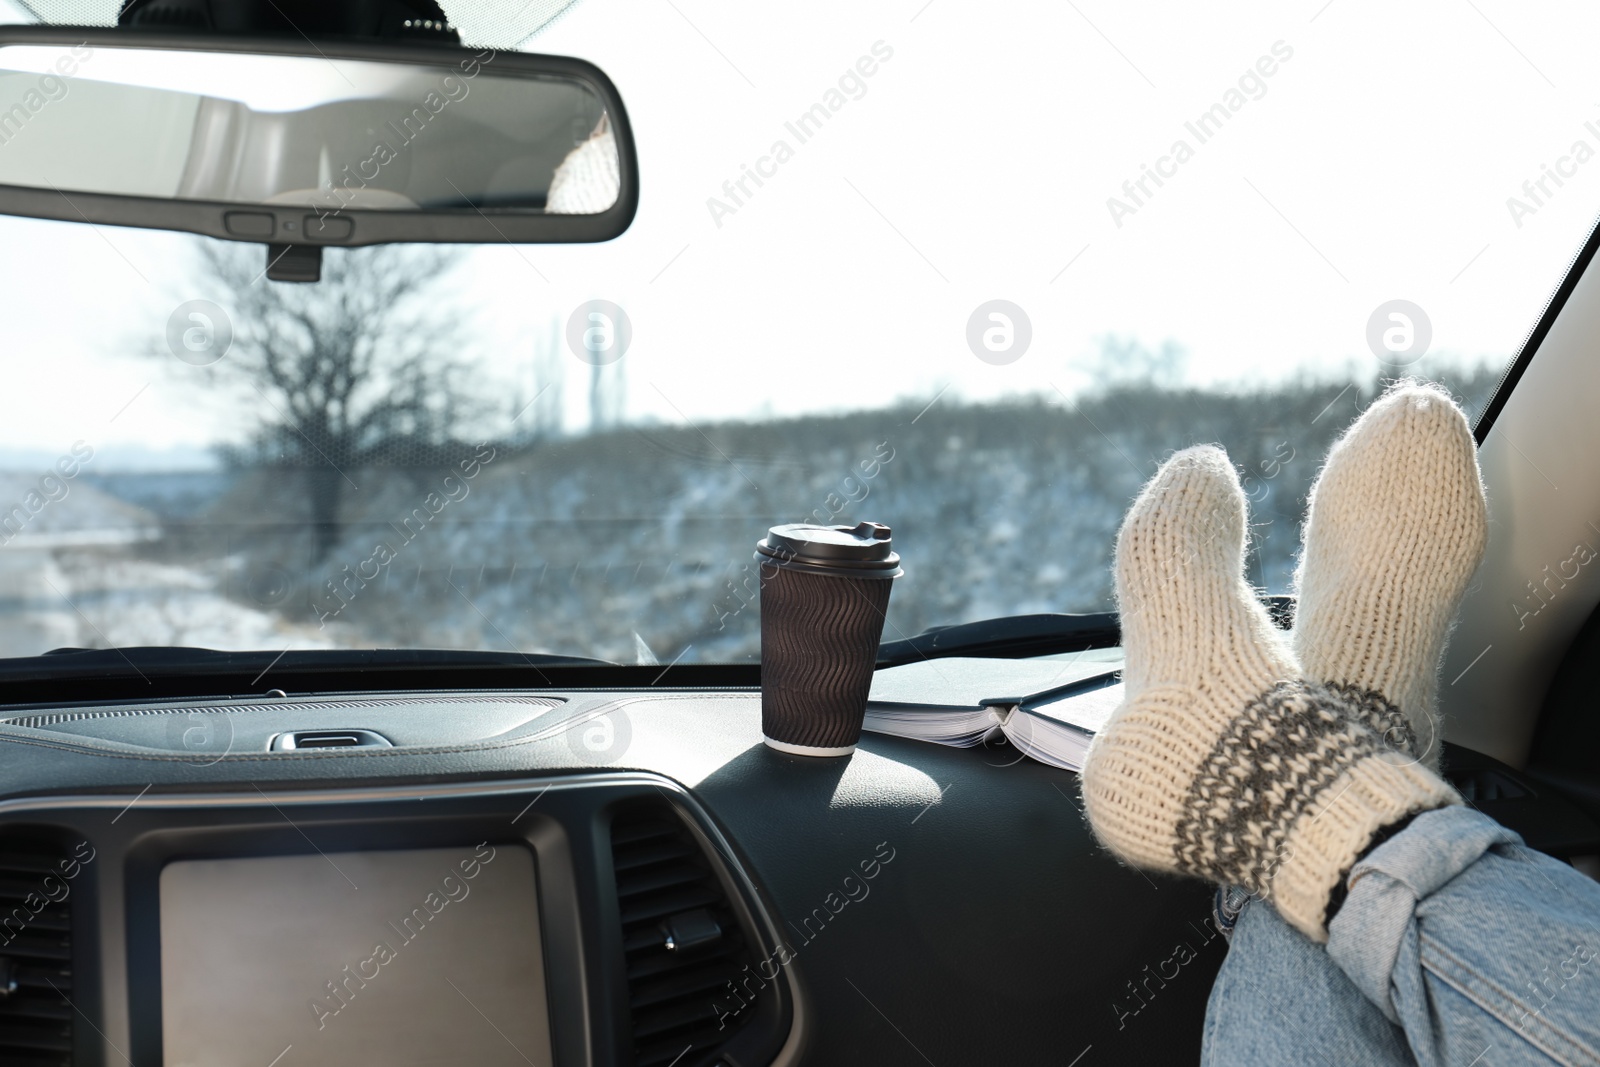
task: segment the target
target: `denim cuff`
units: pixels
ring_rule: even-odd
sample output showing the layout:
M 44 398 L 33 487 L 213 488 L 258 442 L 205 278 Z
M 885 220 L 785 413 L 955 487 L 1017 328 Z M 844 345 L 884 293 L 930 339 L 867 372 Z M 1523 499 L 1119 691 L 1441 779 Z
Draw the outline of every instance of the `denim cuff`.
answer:
M 1367 854 L 1352 869 L 1348 879 L 1349 895 L 1329 926 L 1328 954 L 1371 1002 L 1396 1024 L 1402 1022 L 1392 998 L 1392 976 L 1404 937 L 1412 925 L 1416 904 L 1447 884 L 1491 848 L 1504 844 L 1521 844 L 1520 837 L 1471 807 L 1451 806 L 1418 814 L 1409 826 Z

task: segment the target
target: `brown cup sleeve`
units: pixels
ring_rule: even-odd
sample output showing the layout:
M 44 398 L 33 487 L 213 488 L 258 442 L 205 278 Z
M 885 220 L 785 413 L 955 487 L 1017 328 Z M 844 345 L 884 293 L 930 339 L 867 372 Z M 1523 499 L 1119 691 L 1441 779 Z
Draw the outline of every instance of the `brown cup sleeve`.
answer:
M 821 748 L 847 747 L 858 742 L 893 581 L 889 579 L 826 576 L 773 566 L 761 566 L 761 663 L 763 730 L 768 738 L 792 745 Z

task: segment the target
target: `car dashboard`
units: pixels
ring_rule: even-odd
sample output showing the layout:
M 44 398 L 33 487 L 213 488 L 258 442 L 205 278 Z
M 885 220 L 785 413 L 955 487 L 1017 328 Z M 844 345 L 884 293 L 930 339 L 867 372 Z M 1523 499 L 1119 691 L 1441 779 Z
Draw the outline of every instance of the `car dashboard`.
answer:
M 1146 1062 L 1194 1057 L 1210 979 L 1226 951 L 1204 887 L 1129 871 L 1097 847 L 1083 819 L 1074 777 L 1000 748 L 963 750 L 869 734 L 849 759 L 789 757 L 761 744 L 759 689 L 371 693 L 164 701 L 12 712 L 0 725 L 0 878 L 9 888 L 1 949 L 14 989 L 0 1004 L 0 1047 L 7 1063 L 337 1063 L 356 1045 L 385 1062 L 421 1062 L 430 1042 L 455 1041 L 437 1062 L 673 1065 L 1066 1062 L 1099 1042 Z
M 445 653 L 271 654 L 132 649 L 57 654 L 12 666 L 0 742 L 0 1064 L 68 1065 L 531 1064 L 571 1067 L 1193 1062 L 1199 1056 L 1206 1002 L 1228 946 L 1207 885 L 1122 866 L 1093 839 L 1074 774 L 1029 758 L 997 727 L 969 748 L 867 732 L 849 757 L 796 757 L 764 744 L 759 671 L 748 665 L 623 666 Z M 1539 848 L 1600 875 L 1600 824 L 1550 758 L 1524 771 L 1446 741 L 1443 769 L 1465 799 Z M 985 660 L 930 647 L 876 672 L 869 709 L 937 713 L 994 703 L 993 694 L 1036 692 L 1074 671 L 1102 676 L 1122 663 L 1117 648 Z M 1587 721 L 1593 639 L 1575 643 L 1545 714 L 1553 734 Z M 76 664 L 69 684 L 54 664 Z

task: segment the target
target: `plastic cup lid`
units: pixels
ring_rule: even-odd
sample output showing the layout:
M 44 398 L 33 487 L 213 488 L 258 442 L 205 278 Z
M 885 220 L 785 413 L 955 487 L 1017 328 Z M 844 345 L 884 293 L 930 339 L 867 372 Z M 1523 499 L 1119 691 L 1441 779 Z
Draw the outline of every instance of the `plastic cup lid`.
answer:
M 785 524 L 770 528 L 766 538 L 758 542 L 756 556 L 765 564 L 816 572 L 879 578 L 898 577 L 901 573 L 899 555 L 892 550 L 891 527 L 876 522 L 862 522 L 854 526 L 825 526 L 813 524 Z

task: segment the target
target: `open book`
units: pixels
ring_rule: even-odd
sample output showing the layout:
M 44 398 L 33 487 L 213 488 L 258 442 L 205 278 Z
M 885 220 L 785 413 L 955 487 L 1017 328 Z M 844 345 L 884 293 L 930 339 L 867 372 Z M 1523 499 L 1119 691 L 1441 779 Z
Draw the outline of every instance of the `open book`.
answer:
M 1002 737 L 1022 753 L 1048 765 L 1074 771 L 1080 770 L 1091 738 L 1123 700 L 1120 670 L 1105 670 L 1103 664 L 1084 664 L 1070 681 L 1026 696 L 973 697 L 975 706 L 933 705 L 876 699 L 868 704 L 864 729 L 871 732 L 965 748 L 996 743 Z M 1052 667 L 1057 677 L 1062 673 L 1059 663 Z

